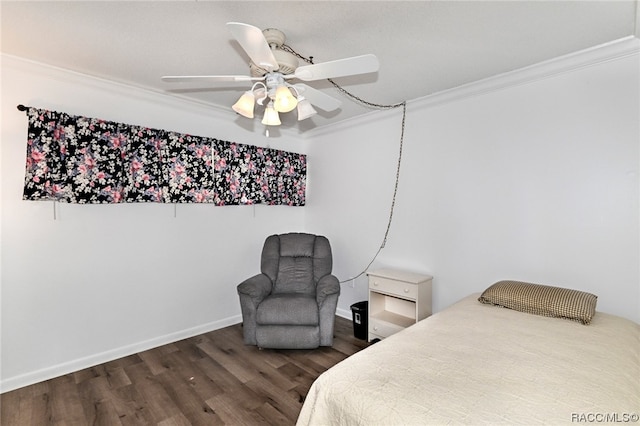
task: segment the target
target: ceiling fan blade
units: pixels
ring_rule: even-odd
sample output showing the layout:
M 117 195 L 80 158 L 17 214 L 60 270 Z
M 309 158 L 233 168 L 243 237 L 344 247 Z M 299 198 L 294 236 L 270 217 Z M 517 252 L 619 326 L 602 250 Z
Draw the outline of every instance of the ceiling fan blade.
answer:
M 243 82 L 264 80 L 264 77 L 255 77 L 235 75 L 198 75 L 196 76 L 164 76 L 160 78 L 164 81 L 170 83 L 177 82 Z
M 273 71 L 279 68 L 277 61 L 272 51 L 261 30 L 254 26 L 247 24 L 235 22 L 228 22 L 226 25 L 254 64 L 268 71 Z
M 295 71 L 295 77 L 304 81 L 308 81 L 338 77 L 373 72 L 379 70 L 379 62 L 376 56 L 372 54 L 368 54 L 359 56 L 338 60 L 309 65 L 298 67 Z
M 330 96 L 321 91 L 304 84 L 299 83 L 293 85 L 296 90 L 303 96 L 312 104 L 323 110 L 328 111 L 332 111 L 339 108 L 343 102 Z

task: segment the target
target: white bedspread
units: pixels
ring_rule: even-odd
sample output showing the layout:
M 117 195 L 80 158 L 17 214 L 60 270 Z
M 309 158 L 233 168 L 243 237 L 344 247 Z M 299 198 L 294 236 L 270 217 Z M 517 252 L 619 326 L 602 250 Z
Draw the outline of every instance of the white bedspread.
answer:
M 479 303 L 475 293 L 445 310 L 348 358 L 321 375 L 310 388 L 298 420 L 298 425 L 349 425 L 540 424 L 613 423 L 640 424 L 640 325 L 622 318 L 598 312 L 589 326 L 563 319 L 543 317 Z

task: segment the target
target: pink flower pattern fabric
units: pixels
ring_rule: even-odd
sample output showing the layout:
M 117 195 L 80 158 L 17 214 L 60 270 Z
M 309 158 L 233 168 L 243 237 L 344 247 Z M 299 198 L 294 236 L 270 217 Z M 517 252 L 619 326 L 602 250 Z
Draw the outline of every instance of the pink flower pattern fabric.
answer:
M 301 154 L 287 153 L 273 149 L 257 147 L 248 145 L 215 141 L 214 167 L 216 175 L 221 177 L 215 181 L 215 201 L 216 205 L 251 204 L 260 203 L 274 205 L 304 205 L 306 182 L 306 156 Z
M 23 200 L 46 200 L 73 203 L 113 203 L 136 202 L 183 203 L 213 203 L 220 206 L 258 204 L 305 206 L 306 184 L 306 155 L 174 132 L 131 125 L 28 107 L 28 133 L 26 167 Z

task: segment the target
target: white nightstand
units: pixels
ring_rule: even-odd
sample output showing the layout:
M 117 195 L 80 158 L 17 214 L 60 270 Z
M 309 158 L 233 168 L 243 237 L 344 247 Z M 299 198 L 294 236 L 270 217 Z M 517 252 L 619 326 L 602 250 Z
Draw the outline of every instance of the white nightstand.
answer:
M 383 339 L 431 315 L 432 311 L 432 276 L 391 269 L 381 269 L 374 271 L 367 272 L 369 279 L 368 325 L 369 330 L 368 337 L 369 341 L 376 339 Z

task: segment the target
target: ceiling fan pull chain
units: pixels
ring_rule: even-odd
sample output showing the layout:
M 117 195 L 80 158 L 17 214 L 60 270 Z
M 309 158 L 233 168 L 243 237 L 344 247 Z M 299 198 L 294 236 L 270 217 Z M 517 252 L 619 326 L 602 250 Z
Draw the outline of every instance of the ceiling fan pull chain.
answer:
M 365 106 L 385 110 L 403 107 L 398 158 L 395 179 L 394 187 L 388 220 L 382 243 L 366 267 L 358 274 L 345 280 L 340 281 L 340 283 L 350 282 L 365 274 L 377 258 L 379 254 L 386 244 L 392 223 L 399 183 L 404 139 L 406 115 L 406 108 L 407 102 L 403 101 L 395 104 L 378 104 L 367 101 L 349 92 L 331 79 L 327 78 L 330 83 L 343 94 Z M 313 64 L 313 57 L 306 58 L 284 43 L 281 48 L 296 56 L 300 59 L 310 64 Z
M 314 64 L 313 60 L 313 56 L 308 57 L 308 58 L 303 56 L 297 52 L 287 44 L 283 44 L 280 48 L 294 55 L 300 59 L 310 64 Z
M 381 244 L 372 258 L 365 268 L 358 274 L 350 278 L 340 281 L 340 283 L 350 282 L 358 278 L 366 273 L 377 258 L 382 249 L 385 247 L 391 227 L 395 206 L 401 168 L 401 164 L 403 149 L 406 115 L 406 101 L 405 101 L 398 105 L 403 107 L 402 115 L 401 130 L 400 136 L 398 158 L 395 179 L 394 188 L 390 210 L 389 216 L 383 240 Z

